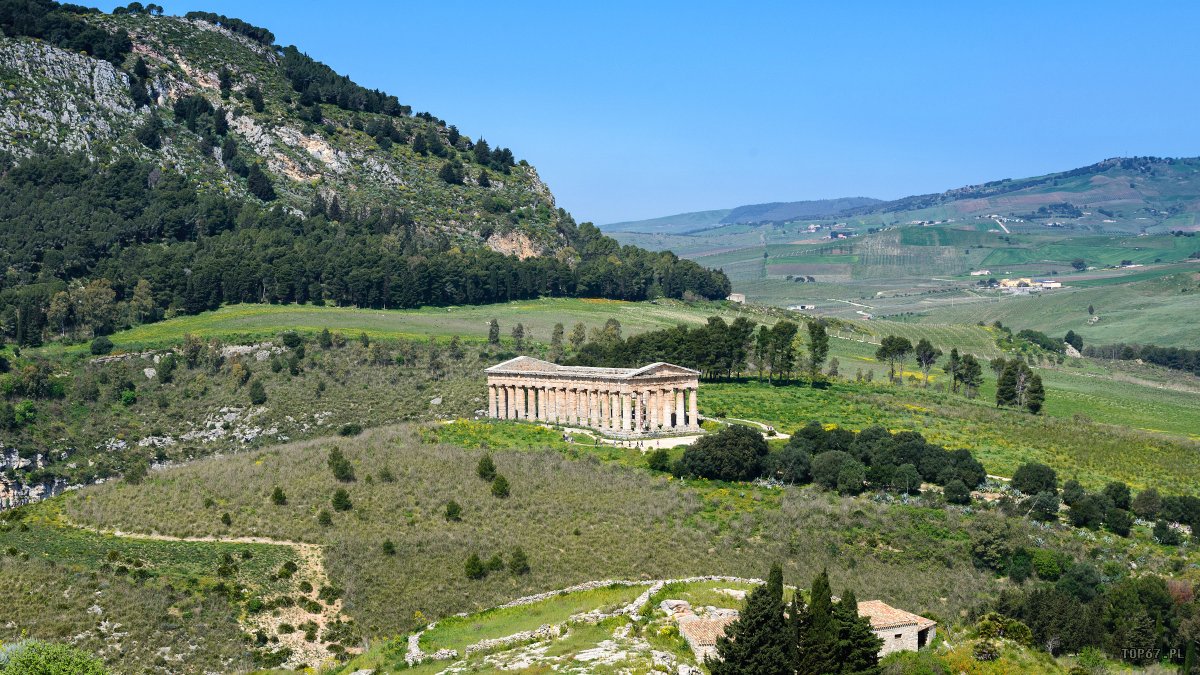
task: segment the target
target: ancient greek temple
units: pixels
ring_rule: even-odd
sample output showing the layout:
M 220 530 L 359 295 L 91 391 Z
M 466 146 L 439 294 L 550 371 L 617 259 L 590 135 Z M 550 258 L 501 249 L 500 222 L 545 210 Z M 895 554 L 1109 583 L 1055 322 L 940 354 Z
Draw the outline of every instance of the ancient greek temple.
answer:
M 490 418 L 525 420 L 593 428 L 605 434 L 620 437 L 635 437 L 661 433 L 695 432 L 700 429 L 697 403 L 698 371 L 666 363 L 655 363 L 639 368 L 609 368 L 565 366 L 526 356 L 519 356 L 486 369 L 488 389 L 488 413 Z

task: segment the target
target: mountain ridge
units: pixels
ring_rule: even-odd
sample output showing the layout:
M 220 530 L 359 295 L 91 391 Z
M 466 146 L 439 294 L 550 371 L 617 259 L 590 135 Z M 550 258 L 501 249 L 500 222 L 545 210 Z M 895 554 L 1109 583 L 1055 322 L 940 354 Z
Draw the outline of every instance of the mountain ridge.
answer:
M 640 220 L 612 223 L 600 226 L 606 232 L 635 232 L 661 234 L 685 234 L 691 231 L 732 224 L 754 224 L 768 222 L 781 222 L 798 218 L 813 217 L 829 217 L 849 209 L 866 207 L 883 201 L 865 197 L 842 197 L 826 199 L 750 204 L 725 209 L 691 212 Z

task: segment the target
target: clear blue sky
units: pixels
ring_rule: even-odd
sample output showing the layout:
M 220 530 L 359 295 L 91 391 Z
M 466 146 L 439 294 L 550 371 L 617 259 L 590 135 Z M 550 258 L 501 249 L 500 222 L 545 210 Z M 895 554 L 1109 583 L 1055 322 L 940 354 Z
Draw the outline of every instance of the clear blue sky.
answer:
M 198 8 L 234 16 L 271 29 L 281 45 L 293 44 L 365 86 L 383 89 L 418 110 L 429 110 L 473 137 L 509 147 L 536 166 L 563 206 L 582 221 L 608 222 L 762 202 L 859 195 L 892 198 L 991 180 L 1065 170 L 1117 155 L 1200 156 L 1198 2 L 842 2 L 805 6 L 797 2 L 349 2 L 170 0 L 161 2 L 172 15 Z

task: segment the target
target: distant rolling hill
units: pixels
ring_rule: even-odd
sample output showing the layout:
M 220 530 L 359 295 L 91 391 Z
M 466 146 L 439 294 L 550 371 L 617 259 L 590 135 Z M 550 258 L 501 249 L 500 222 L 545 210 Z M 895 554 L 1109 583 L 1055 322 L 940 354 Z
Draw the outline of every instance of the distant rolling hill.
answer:
M 608 232 L 634 232 L 656 234 L 682 234 L 724 225 L 772 222 L 785 222 L 801 218 L 824 219 L 851 209 L 865 209 L 884 202 L 880 200 L 863 197 L 842 198 L 742 205 L 734 208 L 684 213 L 644 220 L 620 222 L 601 226 L 602 230 Z
M 684 213 L 643 220 L 619 222 L 601 226 L 602 230 L 606 232 L 633 232 L 675 234 L 713 227 L 722 223 L 722 219 L 726 217 L 733 209 L 719 209 L 713 210 Z
M 1179 229 L 1194 230 L 1200 220 L 1200 158 L 1131 157 L 1107 159 L 1085 167 L 1028 178 L 1005 179 L 953 189 L 941 193 L 912 196 L 847 211 L 844 215 L 863 224 L 903 224 L 915 221 L 978 221 L 992 215 L 1016 219 L 1016 225 L 1022 230 L 1050 228 L 1096 232 L 1158 233 Z

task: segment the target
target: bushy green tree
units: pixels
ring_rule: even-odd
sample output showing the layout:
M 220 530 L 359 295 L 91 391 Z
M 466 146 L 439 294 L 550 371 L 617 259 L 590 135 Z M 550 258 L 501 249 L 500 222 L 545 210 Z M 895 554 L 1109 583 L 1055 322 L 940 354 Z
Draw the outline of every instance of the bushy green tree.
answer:
M 273 490 L 271 495 L 272 503 L 276 505 L 286 505 L 288 501 L 282 487 L 276 486 Z
M 1058 482 L 1056 472 L 1050 467 L 1044 464 L 1036 462 L 1029 462 L 1019 466 L 1012 478 L 1010 484 L 1013 489 L 1027 495 L 1034 495 L 1045 491 L 1058 492 Z
M 1068 516 L 1072 524 L 1077 527 L 1085 527 L 1094 529 L 1100 526 L 1104 519 L 1105 511 L 1103 502 L 1096 494 L 1087 494 L 1069 509 Z
M 958 479 L 954 479 L 947 483 L 944 489 L 944 496 L 947 502 L 952 504 L 965 505 L 970 504 L 971 500 L 970 491 L 964 482 Z
M 658 448 L 648 454 L 647 461 L 647 465 L 651 470 L 665 472 L 670 471 L 672 467 L 669 452 L 664 448 Z
M 1057 521 L 1060 502 L 1058 493 L 1050 491 L 1043 491 L 1034 496 L 1029 498 L 1029 513 L 1032 518 L 1042 521 Z
M 1111 531 L 1119 536 L 1125 537 L 1129 536 L 1134 521 L 1133 516 L 1128 510 L 1117 508 L 1112 508 L 1105 515 L 1105 526 Z
M 488 339 L 488 343 L 492 345 L 500 345 L 500 328 L 498 320 L 494 318 L 489 321 Z
M 1157 517 L 1162 507 L 1162 501 L 1157 489 L 1153 487 L 1149 487 L 1139 492 L 1133 500 L 1131 506 L 1132 510 L 1139 518 L 1151 520 Z
M 1062 493 L 1062 502 L 1071 507 L 1084 497 L 1086 493 L 1082 485 L 1076 479 L 1069 479 L 1063 484 Z
M 768 455 L 764 462 L 764 474 L 790 484 L 806 484 L 812 479 L 810 472 L 812 457 L 806 443 L 798 442 L 797 437 L 793 436 L 783 448 Z
M 1120 509 L 1129 509 L 1131 505 L 1131 492 L 1128 485 L 1119 481 L 1112 481 L 1107 484 L 1103 490 L 1103 494 L 1112 501 L 1114 507 Z
M 447 502 L 445 510 L 445 520 L 452 522 L 457 522 L 461 520 L 462 507 L 454 500 L 452 499 Z
M 717 433 L 704 436 L 686 449 L 676 468 L 676 472 L 681 475 L 731 481 L 745 481 L 758 477 L 762 472 L 762 463 L 769 449 L 760 432 L 744 425 L 729 425 Z

